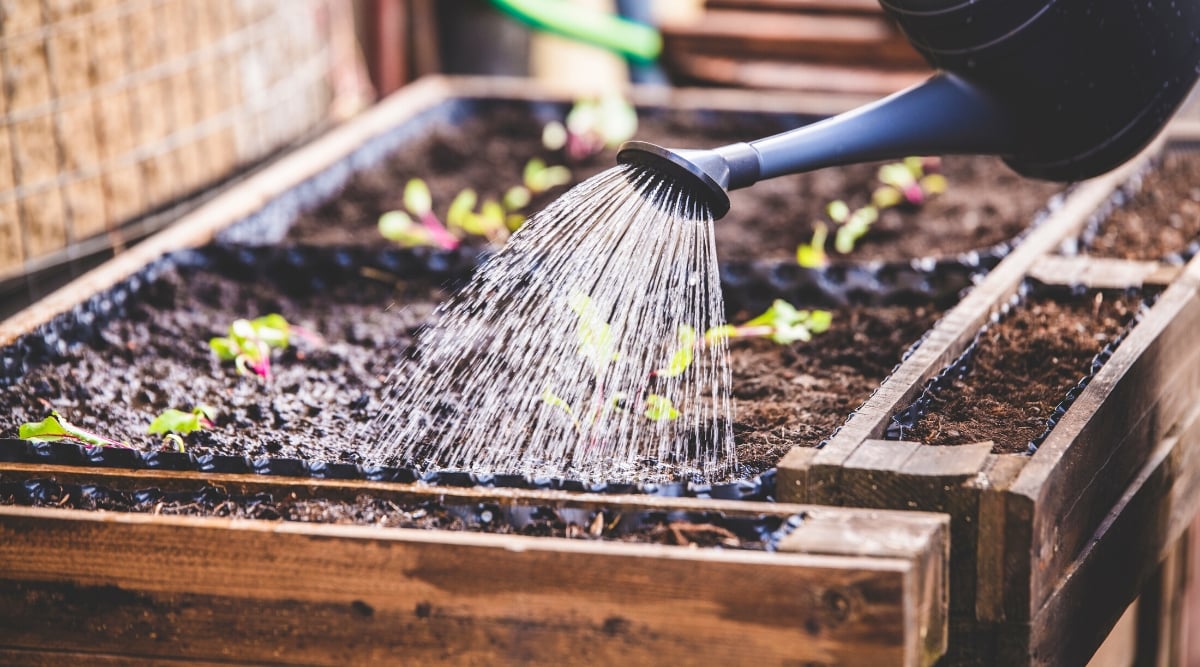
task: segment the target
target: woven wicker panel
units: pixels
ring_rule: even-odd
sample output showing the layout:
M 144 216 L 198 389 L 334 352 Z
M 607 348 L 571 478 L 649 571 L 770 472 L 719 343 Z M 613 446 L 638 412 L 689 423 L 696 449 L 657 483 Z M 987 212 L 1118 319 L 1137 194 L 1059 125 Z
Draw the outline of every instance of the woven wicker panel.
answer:
M 305 133 L 326 119 L 332 101 L 329 5 L 342 0 L 0 0 L 0 214 L 0 280 L 69 256 L 72 246 L 119 227 L 123 222 L 192 193 Z

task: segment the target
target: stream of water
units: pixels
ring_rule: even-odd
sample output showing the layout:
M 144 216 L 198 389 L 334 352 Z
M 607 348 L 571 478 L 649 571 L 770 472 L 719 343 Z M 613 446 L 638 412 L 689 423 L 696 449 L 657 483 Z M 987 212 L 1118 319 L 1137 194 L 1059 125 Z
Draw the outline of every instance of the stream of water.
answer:
M 621 165 L 589 179 L 531 218 L 462 290 L 439 308 L 431 324 L 418 334 L 416 346 L 389 379 L 384 409 L 359 442 L 367 462 L 428 468 L 570 477 L 587 480 L 651 481 L 679 477 L 709 480 L 725 476 L 736 464 L 731 424 L 730 381 L 726 340 L 719 334 L 704 336 L 724 320 L 711 212 L 677 185 L 639 167 Z

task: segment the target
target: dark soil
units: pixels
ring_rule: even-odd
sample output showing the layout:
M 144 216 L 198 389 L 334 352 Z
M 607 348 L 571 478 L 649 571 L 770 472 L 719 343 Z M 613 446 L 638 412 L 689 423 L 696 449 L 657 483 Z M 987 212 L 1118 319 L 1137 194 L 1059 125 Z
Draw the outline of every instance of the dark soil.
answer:
M 29 497 L 24 483 L 20 493 L 6 492 L 0 484 L 0 505 L 23 505 L 173 516 L 211 517 L 434 530 L 446 530 L 674 545 L 763 550 L 764 541 L 742 537 L 722 524 L 722 517 L 703 515 L 692 521 L 657 518 L 632 526 L 621 521 L 622 514 L 614 510 L 567 510 L 561 513 L 549 507 L 523 514 L 523 526 L 516 526 L 504 516 L 500 507 L 456 506 L 433 500 L 394 500 L 363 494 L 351 500 L 299 497 L 294 492 L 278 498 L 266 492 L 247 496 L 230 495 L 211 487 L 190 495 L 174 493 L 169 496 L 150 490 L 132 493 L 89 487 L 85 493 L 79 488 L 66 487 L 47 481 L 38 482 L 36 495 Z
M 540 143 L 541 123 L 523 106 L 501 105 L 456 125 L 435 125 L 431 132 L 405 146 L 379 166 L 356 175 L 339 197 L 302 216 L 290 232 L 290 240 L 319 244 L 376 244 L 379 240 L 376 224 L 380 213 L 402 206 L 403 187 L 409 178 L 420 177 L 429 183 L 437 210 L 442 212 L 460 189 L 473 188 L 483 197 L 499 198 L 507 188 L 520 182 L 523 167 L 530 157 L 540 157 L 552 164 L 564 163 L 561 155 L 546 151 Z M 943 164 L 950 190 L 918 210 L 888 210 L 846 259 L 899 261 L 928 256 L 952 256 L 1012 239 L 1027 227 L 1035 213 L 1064 186 L 1022 179 L 996 159 L 977 157 L 949 157 Z M 731 194 L 732 210 L 717 226 L 718 255 L 723 261 L 757 259 L 793 259 L 797 245 L 811 240 L 813 222 L 821 218 L 826 204 L 841 197 L 854 207 L 867 203 L 876 186 L 877 164 L 836 168 L 770 180 Z M 637 138 L 673 147 L 708 147 L 767 136 L 789 128 L 798 121 L 763 115 L 649 113 L 643 116 Z M 572 167 L 576 182 L 615 165 L 615 151 L 610 150 Z M 538 210 L 566 190 L 561 187 L 535 199 L 530 210 Z
M 167 408 L 188 410 L 199 403 L 217 407 L 216 429 L 187 436 L 189 450 L 197 454 L 229 454 L 346 461 L 345 443 L 378 406 L 377 396 L 387 374 L 400 359 L 414 329 L 428 318 L 440 290 L 414 282 L 398 293 L 392 285 L 368 280 L 337 286 L 319 294 L 292 293 L 271 283 L 241 282 L 201 270 L 178 269 L 159 279 L 131 306 L 129 317 L 106 324 L 97 343 L 76 348 L 63 363 L 35 368 L 16 386 L 0 389 L 0 414 L 6 415 L 0 436 L 15 437 L 19 423 L 40 420 L 55 408 L 70 422 L 146 450 L 158 445 L 145 431 L 153 417 Z M 209 338 L 225 335 L 233 319 L 254 317 L 274 312 L 324 337 L 327 344 L 317 347 L 301 341 L 274 356 L 272 382 L 267 385 L 254 376 L 239 376 L 231 362 L 219 362 L 208 347 Z
M 967 375 L 936 393 L 925 416 L 913 430 L 906 432 L 903 439 L 933 445 L 953 445 L 992 441 L 996 453 L 1026 453 L 1029 443 L 1044 432 L 1048 418 L 1070 389 L 1088 373 L 1092 358 L 1124 330 L 1137 312 L 1141 298 L 1098 294 L 1092 298 L 1069 303 L 1040 298 L 1035 298 L 986 331 L 979 341 L 979 348 Z
M 129 317 L 105 325 L 97 343 L 75 347 L 61 363 L 36 367 L 16 386 L 0 389 L 0 414 L 9 415 L 0 428 L 0 437 L 15 437 L 20 423 L 41 420 L 54 408 L 71 422 L 144 450 L 161 445 L 144 431 L 154 416 L 169 407 L 186 410 L 199 403 L 217 406 L 216 428 L 187 435 L 188 450 L 196 454 L 226 454 L 356 462 L 346 443 L 379 409 L 386 375 L 403 357 L 417 327 L 428 317 L 442 292 L 427 284 L 410 283 L 400 293 L 390 284 L 363 279 L 315 293 L 285 289 L 269 281 L 239 281 L 202 270 L 179 267 L 155 281 L 131 307 Z M 930 307 L 850 308 L 835 311 L 832 329 L 809 343 L 781 346 L 763 340 L 734 342 L 732 357 L 741 476 L 749 477 L 774 465 L 790 445 L 813 445 L 827 437 L 874 389 L 939 314 Z M 231 363 L 217 361 L 206 344 L 211 337 L 224 335 L 231 320 L 273 312 L 324 337 L 326 345 L 315 346 L 302 341 L 274 357 L 272 383 L 266 384 L 254 376 L 239 376 Z
M 1146 176 L 1140 192 L 1126 205 L 1116 210 L 1101 226 L 1098 234 L 1085 250 L 1090 255 L 1137 260 L 1156 260 L 1184 251 L 1189 244 L 1200 239 L 1200 158 L 1193 152 L 1177 152 L 1166 155 L 1162 165 Z
M 751 470 L 771 468 L 793 446 L 814 446 L 830 436 L 891 372 L 906 350 L 933 325 L 940 313 L 929 307 L 894 307 L 849 307 L 835 310 L 831 329 L 808 342 L 783 347 L 766 340 L 732 341 L 731 350 L 736 436 L 740 463 Z

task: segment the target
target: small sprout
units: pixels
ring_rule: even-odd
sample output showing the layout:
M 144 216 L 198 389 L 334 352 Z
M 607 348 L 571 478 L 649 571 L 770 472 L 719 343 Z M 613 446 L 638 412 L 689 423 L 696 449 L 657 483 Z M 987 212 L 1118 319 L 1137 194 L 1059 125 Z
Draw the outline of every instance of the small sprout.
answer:
M 477 195 L 474 190 L 468 188 L 459 192 L 449 206 L 446 217 L 447 223 L 451 228 L 463 228 L 468 222 L 470 216 L 472 215 L 477 202 Z
M 163 439 L 163 444 L 169 449 L 182 453 L 186 451 L 184 440 L 180 435 L 173 433 L 167 433 Z
M 826 212 L 831 220 L 839 224 L 845 223 L 851 212 L 849 207 L 843 200 L 836 200 L 827 204 Z
M 427 184 L 423 180 L 415 178 L 407 182 L 403 195 L 403 202 L 407 211 L 388 211 L 380 217 L 378 224 L 381 235 L 390 240 L 407 247 L 429 245 L 451 250 L 459 246 L 459 240 L 447 230 L 432 210 L 432 196 Z
M 545 162 L 538 158 L 532 158 L 526 164 L 523 170 L 523 184 L 532 194 L 543 193 L 555 187 L 569 184 L 573 176 L 569 168 L 560 165 L 547 166 Z
M 828 233 L 828 227 L 822 222 L 817 222 L 814 226 L 813 236 L 810 242 L 797 247 L 796 259 L 799 265 L 806 268 L 817 269 L 827 266 L 829 262 L 825 249 Z
M 655 371 L 655 375 L 659 377 L 676 377 L 686 372 L 693 362 L 697 341 L 696 330 L 686 325 L 679 325 L 677 334 L 678 345 L 666 368 Z
M 801 310 L 778 298 L 767 311 L 741 325 L 726 330 L 725 335 L 729 338 L 741 338 L 766 337 L 779 344 L 790 344 L 798 341 L 809 342 L 813 335 L 823 333 L 828 330 L 832 322 L 832 312 L 821 310 Z
M 645 407 L 644 416 L 648 419 L 654 421 L 668 421 L 673 420 L 679 417 L 680 413 L 674 406 L 670 399 L 664 396 L 653 394 L 649 394 L 645 400 Z
M 530 189 L 526 186 L 518 185 L 510 188 L 504 195 L 501 202 L 506 211 L 518 211 L 524 208 L 530 204 L 532 197 Z
M 573 416 L 574 412 L 570 405 L 563 399 L 549 389 L 545 389 L 542 394 L 541 397 L 544 403 L 553 407 L 559 408 L 568 414 Z
M 597 375 L 611 362 L 618 358 L 616 343 L 609 324 L 599 313 L 589 297 L 577 294 L 571 297 L 570 306 L 578 317 L 577 329 L 576 333 L 578 341 L 580 355 L 591 362 Z
M 403 201 L 406 209 L 414 215 L 419 217 L 424 216 L 432 212 L 432 195 L 427 184 L 422 179 L 412 178 L 406 184 L 403 196 Z
M 22 423 L 19 428 L 18 434 L 20 438 L 34 442 L 50 442 L 66 440 L 93 446 L 112 447 L 128 449 L 132 447 L 127 443 L 118 441 L 93 433 L 74 425 L 67 421 L 56 411 L 52 411 L 50 415 L 39 422 Z
M 884 165 L 879 169 L 878 178 L 885 185 L 873 194 L 873 203 L 880 208 L 887 208 L 906 203 L 913 206 L 920 206 L 931 196 L 944 193 L 947 187 L 945 177 L 940 174 L 940 159 L 934 158 L 908 157 L 903 162 Z
M 548 150 L 565 149 L 567 158 L 572 161 L 580 161 L 597 154 L 605 148 L 614 148 L 632 137 L 636 133 L 638 122 L 636 110 L 620 95 L 609 95 L 596 100 L 579 100 L 568 113 L 564 123 L 552 122 L 543 127 L 542 142 Z
M 173 408 L 165 410 L 156 417 L 149 426 L 147 432 L 153 435 L 164 435 L 175 434 L 182 436 L 207 428 L 212 428 L 217 411 L 211 406 L 201 404 L 196 406 L 192 411 L 186 412 Z
M 873 206 L 866 206 L 855 211 L 844 224 L 839 227 L 835 235 L 835 248 L 839 253 L 846 254 L 852 252 L 858 240 L 868 232 L 871 225 L 878 220 L 878 210 Z
M 564 123 L 557 121 L 551 121 L 544 126 L 542 136 L 542 142 L 544 147 L 549 150 L 553 151 L 561 149 L 566 145 L 568 137 L 568 133 Z
M 212 338 L 208 344 L 221 361 L 234 361 L 239 374 L 253 373 L 270 380 L 270 351 L 274 348 L 283 349 L 287 347 L 292 328 L 284 317 L 275 313 L 251 320 L 239 319 L 234 321 L 229 328 L 229 336 Z M 306 334 L 305 336 L 320 340 L 313 334 Z
M 378 222 L 378 229 L 383 237 L 404 247 L 430 246 L 436 244 L 433 234 L 426 228 L 418 224 L 405 211 L 390 211 L 382 214 Z
M 884 186 L 875 190 L 872 196 L 872 205 L 880 209 L 892 208 L 901 204 L 906 201 L 902 192 L 891 186 Z

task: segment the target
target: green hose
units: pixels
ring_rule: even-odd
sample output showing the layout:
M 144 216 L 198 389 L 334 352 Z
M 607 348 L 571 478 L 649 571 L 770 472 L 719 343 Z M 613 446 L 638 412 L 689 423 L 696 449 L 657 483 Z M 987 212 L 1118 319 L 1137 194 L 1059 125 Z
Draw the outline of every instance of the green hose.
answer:
M 585 10 L 557 0 L 493 0 L 493 4 L 506 13 L 536 28 L 605 48 L 638 62 L 647 63 L 654 62 L 662 51 L 662 40 L 658 31 L 649 26 L 626 20 L 608 13 Z

